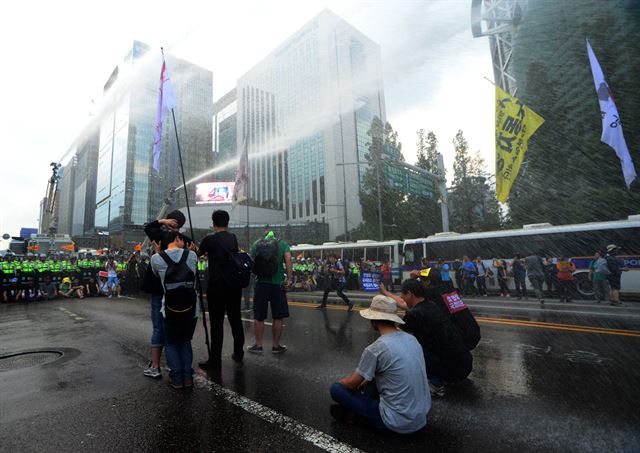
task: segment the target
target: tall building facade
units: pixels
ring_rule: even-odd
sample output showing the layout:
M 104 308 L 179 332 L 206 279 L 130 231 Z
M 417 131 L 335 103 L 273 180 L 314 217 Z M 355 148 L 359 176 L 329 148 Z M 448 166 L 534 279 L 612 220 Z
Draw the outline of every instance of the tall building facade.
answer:
M 213 104 L 213 109 L 214 113 L 213 122 L 213 152 L 214 166 L 222 165 L 237 158 L 238 141 L 237 140 L 237 90 L 234 88 Z M 226 168 L 213 174 L 210 180 L 221 181 L 235 181 L 235 168 Z
M 78 146 L 75 156 L 73 199 L 73 206 L 71 214 L 71 226 L 69 234 L 73 236 L 79 236 L 93 233 L 95 226 L 95 207 L 96 187 L 98 160 L 99 135 L 97 130 L 87 136 Z
M 122 245 L 139 239 L 144 224 L 157 216 L 170 189 L 180 186 L 182 180 L 174 127 L 171 114 L 165 115 L 161 147 L 160 172 L 152 169 L 152 154 L 161 62 L 160 54 L 154 52 L 145 44 L 135 41 L 123 61 L 113 71 L 104 87 L 105 98 L 110 106 L 100 125 L 98 164 L 95 203 L 95 230 L 108 231 L 114 244 Z M 186 178 L 191 178 L 212 165 L 212 72 L 188 62 L 167 55 L 166 60 L 177 104 L 174 110 Z M 175 193 L 174 206 L 185 206 L 184 193 L 181 189 Z M 195 194 L 191 189 L 190 198 Z
M 358 196 L 360 179 L 363 172 L 370 139 L 367 133 L 374 116 L 386 121 L 379 46 L 359 31 L 329 10 L 324 10 L 237 81 L 237 143 L 239 147 L 246 141 L 250 158 L 250 197 L 252 202 L 263 207 L 285 210 L 287 222 L 316 221 L 329 223 L 330 238 L 345 234 L 345 225 L 350 229 L 357 227 L 362 220 L 362 212 Z

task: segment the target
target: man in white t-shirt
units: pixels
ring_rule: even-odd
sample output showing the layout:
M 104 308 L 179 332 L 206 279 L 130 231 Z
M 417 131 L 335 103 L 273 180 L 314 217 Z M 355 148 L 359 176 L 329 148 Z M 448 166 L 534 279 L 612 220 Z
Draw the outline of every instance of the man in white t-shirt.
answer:
M 405 323 L 398 315 L 396 303 L 392 298 L 377 294 L 373 299 L 369 308 L 360 312 L 363 317 L 370 320 L 374 329 L 380 333 L 380 337 L 363 351 L 358 367 L 351 375 L 340 380 L 332 385 L 330 391 L 333 400 L 338 404 L 331 407 L 331 413 L 337 419 L 343 421 L 352 421 L 357 417 L 364 418 L 368 424 L 381 431 L 391 431 L 402 434 L 413 433 L 423 428 L 427 422 L 427 414 L 431 407 L 431 401 L 422 349 L 415 337 L 398 329 L 396 325 Z

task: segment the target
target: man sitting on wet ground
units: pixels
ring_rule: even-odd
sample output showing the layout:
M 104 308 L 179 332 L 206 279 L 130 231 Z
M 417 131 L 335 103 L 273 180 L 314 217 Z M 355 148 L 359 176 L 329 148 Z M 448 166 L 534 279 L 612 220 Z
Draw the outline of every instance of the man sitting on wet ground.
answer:
M 431 391 L 435 395 L 444 396 L 444 384 L 462 381 L 471 373 L 473 365 L 473 358 L 458 329 L 451 319 L 447 309 L 442 307 L 441 292 L 437 284 L 430 290 L 426 290 L 422 282 L 416 279 L 408 279 L 403 282 L 400 296 L 391 294 L 381 286 L 381 292 L 396 301 L 400 308 L 407 310 L 402 329 L 414 335 L 422 347 L 426 369 Z M 439 281 L 438 270 L 431 269 L 428 275 Z
M 397 314 L 397 306 L 393 299 L 380 295 L 373 297 L 370 308 L 360 311 L 361 316 L 371 321 L 373 329 L 380 333 L 380 337 L 363 351 L 358 367 L 351 375 L 339 380 L 330 387 L 331 398 L 339 404 L 331 406 L 331 413 L 338 421 L 353 422 L 362 419 L 377 430 L 408 434 L 418 431 L 426 425 L 428 413 L 431 407 L 431 400 L 426 377 L 424 360 L 420 345 L 414 337 L 398 329 L 396 325 L 405 323 Z

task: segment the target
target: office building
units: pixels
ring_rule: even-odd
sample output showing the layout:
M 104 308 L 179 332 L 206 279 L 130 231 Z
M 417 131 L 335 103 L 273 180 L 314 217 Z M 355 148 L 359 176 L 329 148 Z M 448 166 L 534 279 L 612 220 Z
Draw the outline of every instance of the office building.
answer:
M 152 169 L 152 154 L 161 62 L 160 53 L 152 51 L 148 45 L 135 41 L 123 60 L 113 71 L 104 87 L 105 101 L 110 107 L 100 122 L 99 152 L 96 190 L 95 231 L 108 232 L 113 246 L 127 246 L 143 238 L 142 228 L 146 222 L 156 218 L 170 190 L 180 185 L 182 180 L 174 127 L 171 114 L 165 115 L 161 147 L 160 172 Z M 186 179 L 192 178 L 212 165 L 212 72 L 190 63 L 167 55 L 166 61 L 176 100 L 175 117 Z M 185 205 L 184 192 L 180 190 L 175 192 L 171 208 Z M 190 198 L 195 194 L 190 186 Z
M 380 49 L 378 45 L 335 14 L 325 9 L 238 80 L 237 91 L 237 143 L 239 148 L 246 139 L 250 158 L 250 197 L 252 204 L 267 208 L 284 210 L 286 222 L 316 221 L 329 224 L 329 234 L 332 238 L 345 233 L 345 223 L 348 229 L 356 228 L 363 219 L 358 194 L 369 141 L 368 132 L 373 117 L 386 118 L 382 82 Z
M 213 144 L 212 148 L 213 152 L 213 163 L 215 167 L 237 159 L 237 151 L 238 147 L 237 134 L 237 90 L 234 88 L 213 104 L 213 110 L 214 114 L 213 121 Z M 236 174 L 236 166 L 234 165 L 217 172 L 206 179 L 209 181 L 235 181 Z

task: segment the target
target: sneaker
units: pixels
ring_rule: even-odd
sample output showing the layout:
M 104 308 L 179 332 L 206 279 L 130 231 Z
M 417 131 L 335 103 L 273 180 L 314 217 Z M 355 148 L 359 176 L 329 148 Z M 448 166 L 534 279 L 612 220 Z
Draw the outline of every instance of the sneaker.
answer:
M 186 388 L 192 388 L 193 386 L 193 379 L 185 379 L 183 387 Z
M 149 362 L 147 366 L 148 367 L 144 369 L 143 374 L 148 377 L 155 379 L 158 379 L 162 377 L 161 370 L 159 367 L 155 368 L 151 367 L 151 362 Z
M 113 296 L 110 294 L 108 297 L 108 299 L 111 299 Z
M 354 304 L 353 303 L 349 303 L 348 306 L 348 310 L 347 310 L 348 312 L 352 311 L 352 310 L 354 306 Z
M 434 396 L 443 397 L 445 394 L 445 388 L 444 384 L 437 385 L 429 381 L 429 387 L 431 395 Z
M 247 348 L 247 351 L 253 353 L 261 353 L 263 352 L 263 348 L 262 346 L 258 346 L 254 344 L 253 346 Z
M 170 378 L 168 380 L 168 384 L 171 388 L 176 389 L 181 389 L 183 388 L 183 384 L 179 384 L 175 382 Z
M 272 347 L 272 353 L 275 354 L 286 352 L 287 348 L 285 345 L 280 345 L 276 347 Z
M 233 353 L 231 357 L 234 362 L 238 364 L 242 364 L 243 362 L 243 356 L 238 354 Z
M 505 297 L 510 298 L 510 294 L 508 292 L 505 296 Z

